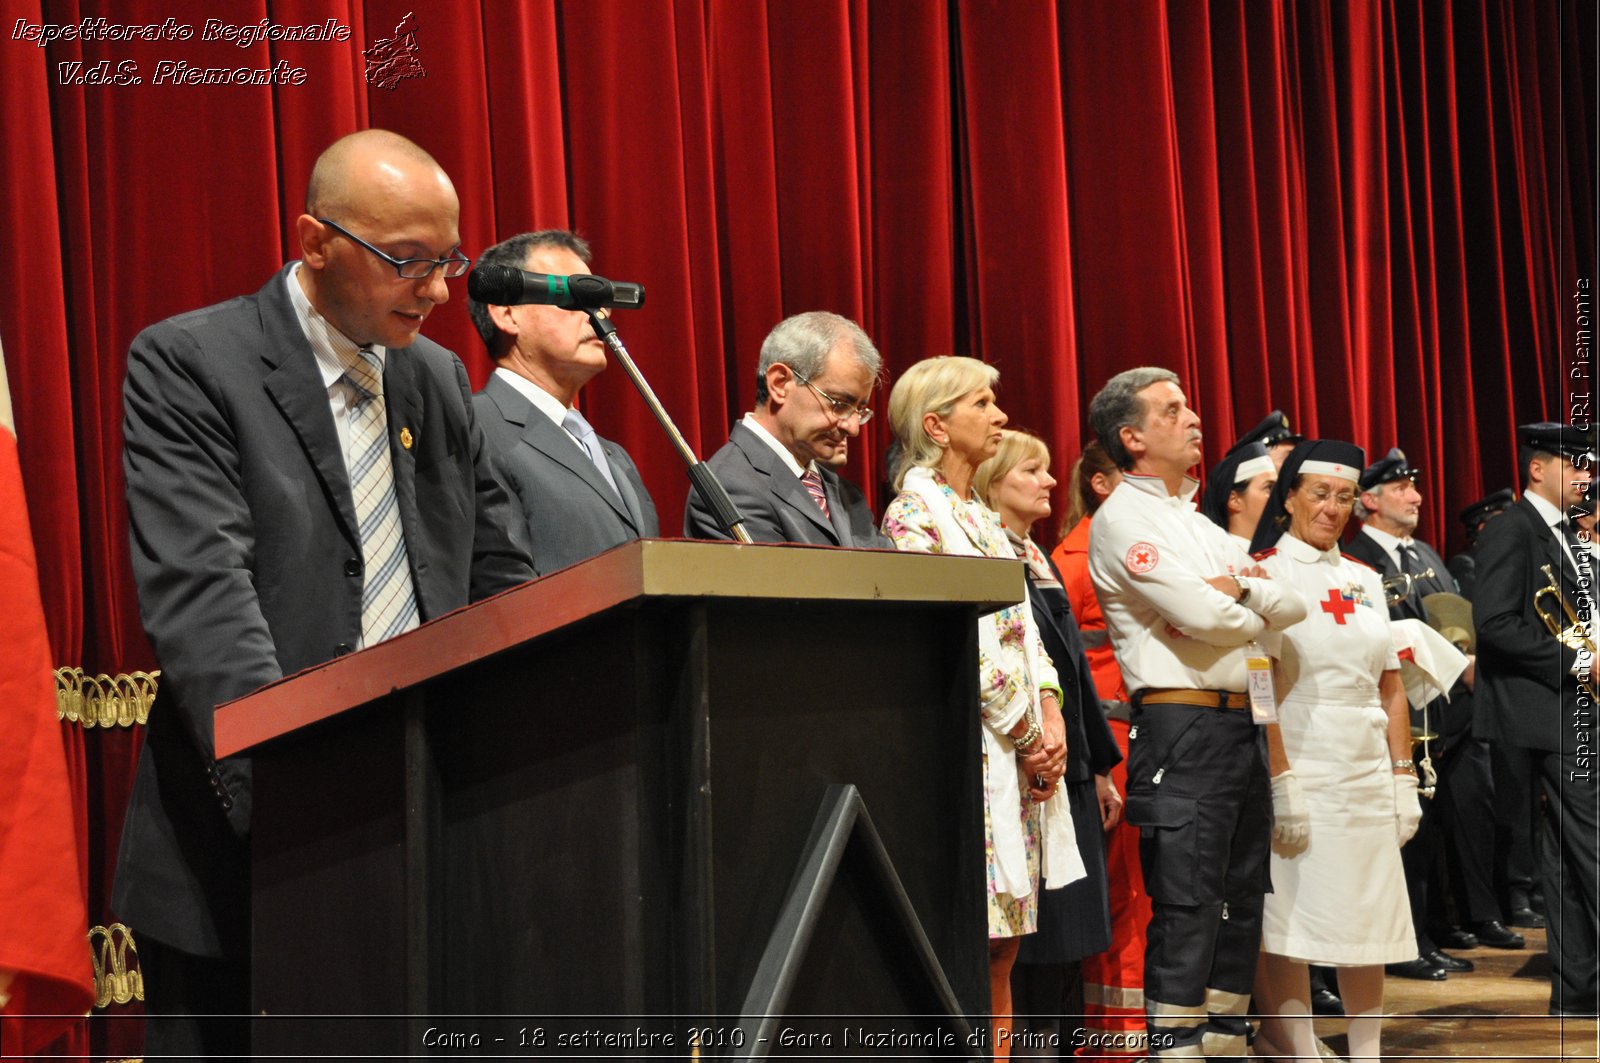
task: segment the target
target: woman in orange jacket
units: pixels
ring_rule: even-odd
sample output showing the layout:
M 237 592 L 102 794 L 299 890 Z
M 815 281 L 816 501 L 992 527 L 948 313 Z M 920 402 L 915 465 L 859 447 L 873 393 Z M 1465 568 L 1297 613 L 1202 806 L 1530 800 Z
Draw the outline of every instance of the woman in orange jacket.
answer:
M 1086 1056 L 1145 1055 L 1146 1040 L 1143 988 L 1145 933 L 1152 909 L 1144 888 L 1139 856 L 1139 828 L 1124 821 L 1113 827 L 1107 841 L 1111 946 L 1104 952 L 1082 960 L 1085 1028 L 1078 1036 L 1077 1054 Z M 1062 540 L 1052 555 L 1077 619 L 1090 668 L 1114 738 L 1125 759 L 1111 771 L 1118 792 L 1125 792 L 1130 708 L 1128 693 L 1114 656 L 1103 615 L 1087 570 L 1091 516 L 1114 488 L 1122 475 L 1097 442 L 1090 443 L 1072 469 Z

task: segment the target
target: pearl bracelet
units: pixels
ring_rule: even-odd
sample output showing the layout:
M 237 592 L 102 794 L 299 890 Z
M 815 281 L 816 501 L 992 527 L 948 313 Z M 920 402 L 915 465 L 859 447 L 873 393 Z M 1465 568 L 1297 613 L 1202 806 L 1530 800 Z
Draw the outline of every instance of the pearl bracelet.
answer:
M 1038 720 L 1030 715 L 1028 721 L 1028 729 L 1019 737 L 1010 737 L 1017 751 L 1022 752 L 1036 744 L 1042 736 L 1042 729 Z

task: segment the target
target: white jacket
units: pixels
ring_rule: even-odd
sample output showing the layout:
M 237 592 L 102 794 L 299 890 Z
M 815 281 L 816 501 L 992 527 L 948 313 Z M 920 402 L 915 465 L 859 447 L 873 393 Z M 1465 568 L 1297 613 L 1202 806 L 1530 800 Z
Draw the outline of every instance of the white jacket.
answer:
M 1146 688 L 1177 688 L 1245 691 L 1247 676 L 1244 647 L 1257 640 L 1271 656 L 1278 652 L 1277 632 L 1305 618 L 1306 605 L 1298 591 L 1266 579 L 1252 579 L 1248 603 L 1242 606 L 1204 580 L 1241 570 L 1255 563 L 1232 536 L 1197 511 L 1193 500 L 1197 483 L 1188 479 L 1180 495 L 1170 495 L 1162 479 L 1128 473 L 1097 512 L 1090 528 L 1089 570 L 1105 616 L 1114 651 L 1131 693 Z

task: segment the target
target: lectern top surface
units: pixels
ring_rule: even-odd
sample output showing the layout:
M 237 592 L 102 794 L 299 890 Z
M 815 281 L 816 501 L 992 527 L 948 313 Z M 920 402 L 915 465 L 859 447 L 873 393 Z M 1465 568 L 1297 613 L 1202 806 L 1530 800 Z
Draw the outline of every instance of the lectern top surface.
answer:
M 288 677 L 216 709 L 215 721 L 216 756 L 231 756 L 266 741 L 618 607 L 651 599 L 726 599 L 857 602 L 870 609 L 875 604 L 947 604 L 986 613 L 1023 600 L 1027 591 L 1021 561 L 820 547 L 764 545 L 675 540 L 639 540 L 619 546 L 603 554 L 433 620 L 394 639 Z

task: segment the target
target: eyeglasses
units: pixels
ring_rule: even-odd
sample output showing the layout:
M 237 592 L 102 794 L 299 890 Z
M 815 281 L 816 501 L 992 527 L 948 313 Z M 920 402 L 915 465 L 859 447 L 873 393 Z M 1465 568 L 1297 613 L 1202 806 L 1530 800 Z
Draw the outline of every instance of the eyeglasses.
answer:
M 874 414 L 873 410 L 847 399 L 842 399 L 831 395 L 812 384 L 810 380 L 795 372 L 795 378 L 815 393 L 826 411 L 837 421 L 844 422 L 853 419 L 860 425 L 864 425 L 870 421 Z
M 419 280 L 429 278 L 435 270 L 442 268 L 444 277 L 457 278 L 466 273 L 471 263 L 469 258 L 456 251 L 443 259 L 423 258 L 397 259 L 364 240 L 335 222 L 325 218 L 318 218 L 319 222 L 328 226 L 340 234 L 360 245 L 395 268 L 400 279 Z
M 1340 508 L 1353 508 L 1357 496 L 1353 492 L 1347 491 L 1335 493 L 1320 488 L 1306 492 L 1308 500 L 1314 505 L 1321 506 L 1333 502 Z

